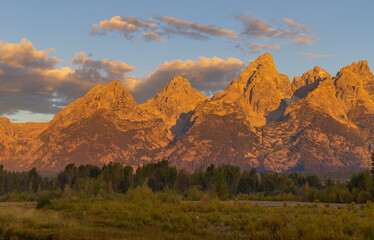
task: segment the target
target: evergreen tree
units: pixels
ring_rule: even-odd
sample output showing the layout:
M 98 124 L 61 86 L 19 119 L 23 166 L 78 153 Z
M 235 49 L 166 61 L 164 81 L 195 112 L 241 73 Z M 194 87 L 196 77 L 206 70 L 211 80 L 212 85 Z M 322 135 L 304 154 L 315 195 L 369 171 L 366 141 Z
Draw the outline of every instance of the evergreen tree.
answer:
M 221 199 L 225 200 L 227 197 L 227 185 L 225 177 L 225 173 L 223 169 L 221 168 L 216 170 L 214 188 L 214 193 Z

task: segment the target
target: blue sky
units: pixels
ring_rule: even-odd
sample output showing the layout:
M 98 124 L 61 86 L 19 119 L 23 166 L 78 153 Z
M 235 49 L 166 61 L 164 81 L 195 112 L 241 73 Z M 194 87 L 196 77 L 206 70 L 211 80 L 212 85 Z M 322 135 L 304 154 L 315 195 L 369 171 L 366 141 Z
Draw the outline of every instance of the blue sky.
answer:
M 87 90 L 96 84 L 108 82 L 114 78 L 121 78 L 125 86 L 128 86 L 138 102 L 152 97 L 173 74 L 183 74 L 191 80 L 192 86 L 207 94 L 220 90 L 252 60 L 267 51 L 272 54 L 279 72 L 288 75 L 291 79 L 318 65 L 334 76 L 340 68 L 359 60 L 367 60 L 372 69 L 374 61 L 373 39 L 374 1 L 206 1 L 10 1 L 2 3 L 0 18 L 0 40 L 5 44 L 20 44 L 24 38 L 31 43 L 35 51 L 41 51 L 53 48 L 48 54 L 23 61 L 19 64 L 7 65 L 8 58 L 0 56 L 0 68 L 4 70 L 0 77 L 0 95 L 0 115 L 7 116 L 16 122 L 39 121 L 48 121 L 58 109 L 84 94 Z M 105 35 L 93 34 L 92 26 L 118 15 L 123 21 L 131 15 L 143 23 L 158 25 L 154 28 L 150 28 L 128 33 L 114 28 L 106 29 Z M 178 28 L 162 19 L 170 16 L 173 21 L 182 20 L 202 27 L 199 31 L 188 27 Z M 62 68 L 69 67 L 71 73 L 68 80 L 55 77 L 49 70 Z M 214 27 L 216 32 L 228 30 L 237 35 L 237 39 L 232 39 L 232 35 L 217 36 L 203 31 L 210 27 Z M 147 41 L 140 34 L 157 31 L 162 41 Z M 270 28 L 268 32 L 262 33 L 254 30 L 252 23 L 260 21 Z M 114 75 L 107 71 L 109 67 L 121 67 L 121 73 Z M 180 33 L 180 29 L 194 32 L 196 38 Z M 293 39 L 308 38 L 309 42 L 299 45 Z M 84 56 L 76 60 L 76 65 L 72 62 L 78 52 L 85 52 Z M 291 20 L 301 27 L 293 27 L 285 22 L 285 18 Z M 43 62 L 43 66 L 35 70 L 35 64 L 29 61 Z M 279 36 L 286 31 L 291 32 L 294 36 Z M 258 49 L 259 45 L 271 47 L 270 49 Z M 176 70 L 176 65 L 183 66 L 183 71 Z M 108 61 L 116 60 L 111 64 L 105 64 L 104 59 Z M 20 51 L 15 57 L 27 53 Z M 246 18 L 247 25 L 239 18 Z M 117 66 L 118 61 L 127 65 Z M 210 66 L 206 68 L 202 67 L 206 62 Z M 36 76 L 36 71 L 44 73 Z M 138 42 L 131 41 L 132 36 Z M 21 84 L 29 87 L 17 87 Z M 38 87 L 46 89 L 41 92 Z

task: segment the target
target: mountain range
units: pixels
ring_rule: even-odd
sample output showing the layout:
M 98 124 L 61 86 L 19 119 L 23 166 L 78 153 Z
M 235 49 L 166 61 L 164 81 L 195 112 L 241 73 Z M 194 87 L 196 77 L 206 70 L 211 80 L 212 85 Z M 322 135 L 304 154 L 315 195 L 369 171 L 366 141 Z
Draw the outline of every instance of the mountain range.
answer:
M 34 167 L 43 173 L 57 173 L 70 163 L 102 165 L 111 162 L 119 162 L 127 165 L 136 166 L 163 159 L 169 159 L 172 165 L 190 170 L 211 165 L 229 164 L 239 166 L 245 169 L 256 168 L 261 171 L 321 171 L 354 170 L 368 168 L 370 164 L 370 154 L 373 149 L 374 135 L 374 77 L 366 61 L 355 62 L 341 69 L 334 77 L 318 66 L 291 81 L 286 75 L 278 73 L 271 54 L 266 53 L 250 63 L 248 67 L 221 92 L 216 93 L 210 98 L 193 89 L 189 81 L 182 77 L 176 76 L 153 98 L 142 104 L 138 105 L 131 95 L 120 82 L 115 80 L 105 85 L 99 85 L 92 89 L 84 96 L 71 103 L 55 115 L 49 123 L 12 123 L 8 118 L 0 117 L 0 164 L 9 170 L 22 171 Z

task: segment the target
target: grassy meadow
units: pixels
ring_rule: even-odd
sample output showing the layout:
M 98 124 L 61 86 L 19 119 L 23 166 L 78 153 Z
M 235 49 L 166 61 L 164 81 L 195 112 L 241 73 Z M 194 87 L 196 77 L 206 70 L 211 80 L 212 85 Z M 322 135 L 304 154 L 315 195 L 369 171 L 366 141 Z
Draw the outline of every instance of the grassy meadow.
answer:
M 149 239 L 294 239 L 374 239 L 374 204 L 370 202 L 363 204 L 345 204 L 340 205 L 295 203 L 291 205 L 286 202 L 271 207 L 236 199 L 228 201 L 223 201 L 209 194 L 205 194 L 200 201 L 183 201 L 182 196 L 171 191 L 155 192 L 145 185 L 135 189 L 131 189 L 125 194 L 108 194 L 93 197 L 82 195 L 74 195 L 43 202 L 6 202 L 0 203 L 0 239 Z

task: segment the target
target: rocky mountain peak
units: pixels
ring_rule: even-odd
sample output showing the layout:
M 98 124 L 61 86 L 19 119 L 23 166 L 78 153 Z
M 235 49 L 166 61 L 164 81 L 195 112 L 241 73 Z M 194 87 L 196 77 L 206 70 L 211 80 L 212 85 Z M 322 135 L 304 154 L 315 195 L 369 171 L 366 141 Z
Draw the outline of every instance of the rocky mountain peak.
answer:
M 316 65 L 313 70 L 315 72 L 319 72 L 323 69 L 321 68 L 317 65 Z
M 145 103 L 140 105 L 141 108 L 158 116 L 163 119 L 169 126 L 173 126 L 179 118 L 182 113 L 187 113 L 191 111 L 195 108 L 197 104 L 204 101 L 208 99 L 207 97 L 197 91 L 196 89 L 192 88 L 190 82 L 185 78 L 177 76 L 170 80 L 166 86 L 157 94 L 155 98 L 150 99 Z
M 291 86 L 294 94 L 295 95 L 299 97 L 304 97 L 312 90 L 316 88 L 319 82 L 332 77 L 328 72 L 318 66 L 315 66 L 314 69 L 310 70 L 306 72 L 300 77 L 299 76 L 295 77 L 294 78 Z
M 87 102 L 93 103 L 92 107 L 97 108 L 105 108 L 115 110 L 117 110 L 124 106 L 131 107 L 137 105 L 131 94 L 128 92 L 118 80 L 114 80 L 105 85 L 99 85 L 87 93 L 82 99 Z
M 250 62 L 249 66 L 240 74 L 240 76 L 238 80 L 239 84 L 244 86 L 245 87 L 248 83 L 248 81 L 254 73 L 258 72 L 265 73 L 272 75 L 276 75 L 278 74 L 272 55 L 269 53 L 265 53 L 257 58 L 256 60 Z
M 342 68 L 338 74 L 338 76 L 345 74 L 357 74 L 363 76 L 368 75 L 372 75 L 372 73 L 368 65 L 367 61 L 362 60 L 358 62 L 353 62 L 352 64 Z
M 160 92 L 161 93 L 157 94 L 156 98 L 162 98 L 167 97 L 172 95 L 176 95 L 183 94 L 183 95 L 188 94 L 190 93 L 192 88 L 190 83 L 187 79 L 180 76 L 177 76 L 172 78 Z
M 283 99 L 290 98 L 292 94 L 291 87 L 291 82 L 288 76 L 278 73 L 274 63 L 273 58 L 270 53 L 265 53 L 250 63 L 248 67 L 241 73 L 239 78 L 234 80 L 223 92 L 215 94 L 212 99 L 214 101 L 224 102 L 226 103 L 242 105 L 243 108 L 248 120 L 255 126 L 262 126 L 266 124 L 266 115 L 275 110 L 278 109 Z
M 187 79 L 180 76 L 175 76 L 170 80 L 164 88 L 166 90 L 171 90 L 169 91 L 176 90 L 187 89 L 191 88 L 191 84 L 190 83 Z
M 244 72 L 240 76 L 239 81 L 239 85 L 244 88 L 244 98 L 247 103 L 250 114 L 256 116 L 256 119 L 262 119 L 261 121 L 253 120 L 253 124 L 260 126 L 266 124 L 265 115 L 277 109 L 283 99 L 291 97 L 292 92 L 291 89 L 291 82 L 287 76 L 283 74 L 279 74 L 276 68 L 272 57 L 269 53 L 265 53 L 252 62 Z M 245 88 L 243 85 L 243 79 L 248 77 Z
M 119 115 L 123 115 L 128 114 L 132 115 L 136 114 L 137 104 L 132 96 L 123 86 L 118 80 L 114 80 L 104 85 L 98 85 L 92 89 L 83 97 L 78 99 L 72 103 L 67 106 L 58 113 L 55 116 L 51 123 L 59 122 L 59 124 L 67 125 L 75 121 L 89 117 L 97 111 L 100 110 L 108 111 Z

